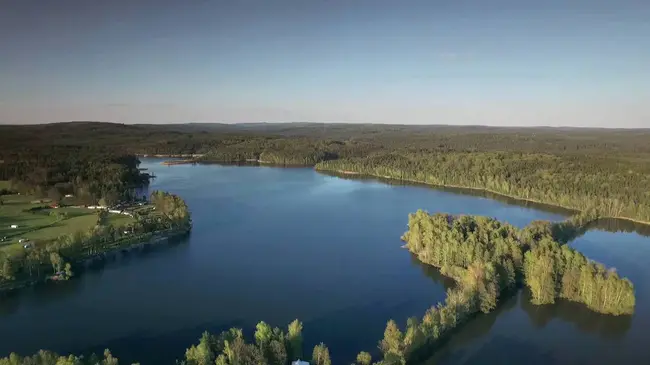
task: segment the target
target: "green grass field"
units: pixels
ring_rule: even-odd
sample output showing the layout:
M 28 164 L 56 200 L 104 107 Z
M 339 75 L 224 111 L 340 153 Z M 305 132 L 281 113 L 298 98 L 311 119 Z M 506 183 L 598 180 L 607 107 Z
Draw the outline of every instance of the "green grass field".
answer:
M 5 189 L 9 189 L 10 185 L 10 182 L 6 180 L 0 180 L 0 190 Z
M 45 203 L 40 203 L 32 197 L 21 195 L 2 196 L 3 203 L 0 207 L 0 239 L 7 237 L 6 242 L 0 242 L 0 250 L 10 253 L 23 250 L 23 245 L 18 243 L 18 240 L 24 238 L 39 243 L 55 239 L 60 236 L 82 230 L 88 230 L 96 224 L 97 218 L 95 211 L 84 208 L 65 207 L 56 209 L 47 208 L 34 212 L 29 212 L 30 208 L 49 205 Z M 121 225 L 134 221 L 131 217 L 119 214 L 109 214 L 109 223 L 117 225 Z M 67 213 L 64 219 L 49 214 L 53 211 L 59 213 Z M 17 225 L 17 228 L 11 228 L 11 225 Z

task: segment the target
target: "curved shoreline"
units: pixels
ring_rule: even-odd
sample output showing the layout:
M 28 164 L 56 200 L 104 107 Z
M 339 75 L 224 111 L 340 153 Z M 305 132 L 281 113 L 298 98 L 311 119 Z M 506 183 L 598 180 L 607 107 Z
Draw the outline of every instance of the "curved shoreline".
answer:
M 448 184 L 436 184 L 418 180 L 397 178 L 384 175 L 378 175 L 365 173 L 349 170 L 338 170 L 318 168 L 316 165 L 299 165 L 306 167 L 312 167 L 315 171 L 332 173 L 347 176 L 364 176 L 379 179 L 384 179 L 399 182 L 406 182 L 424 185 L 430 187 L 435 187 L 472 190 L 479 192 L 484 192 L 519 201 L 549 206 L 575 212 L 582 212 L 582 210 L 577 208 L 562 205 L 555 203 L 545 202 L 534 199 L 511 195 L 485 188 L 474 187 Z M 203 163 L 228 163 L 221 161 L 214 161 L 194 159 L 190 160 L 181 160 L 177 162 L 173 160 L 169 161 L 163 161 L 162 164 L 169 165 Z M 603 216 L 598 219 L 619 219 L 643 225 L 650 226 L 650 221 L 645 221 L 629 217 L 621 216 Z M 248 160 L 244 162 L 254 162 L 264 164 L 264 161 L 256 160 Z M 266 166 L 277 167 L 287 167 L 283 165 L 269 164 Z M 154 156 L 141 155 L 144 157 L 158 157 Z M 169 158 L 174 156 L 165 156 Z
M 189 234 L 190 229 L 185 230 L 181 229 L 172 229 L 174 230 L 156 231 L 142 234 L 140 237 L 127 239 L 133 241 L 131 244 L 121 245 L 120 244 L 107 250 L 90 255 L 85 255 L 71 262 L 74 266 L 87 268 L 89 264 L 97 260 L 100 260 L 112 254 L 122 251 L 129 251 L 147 246 L 169 241 L 174 238 Z M 33 278 L 18 282 L 11 283 L 5 287 L 0 287 L 0 295 L 2 295 L 51 281 L 51 275 L 44 275 L 43 277 Z M 80 275 L 74 275 L 76 278 Z
M 407 182 L 424 185 L 432 187 L 441 187 L 459 189 L 464 189 L 490 193 L 515 200 L 550 206 L 573 211 L 582 212 L 583 210 L 577 208 L 565 206 L 559 204 L 540 201 L 538 200 L 510 195 L 489 189 L 465 186 L 446 184 L 435 184 L 417 180 L 397 178 L 357 172 L 348 170 L 333 170 L 314 167 L 314 170 L 318 171 L 335 173 L 343 175 L 349 175 L 366 176 L 374 178 Z M 650 221 L 644 221 L 633 218 L 621 216 L 603 216 L 598 219 L 619 219 L 650 226 Z

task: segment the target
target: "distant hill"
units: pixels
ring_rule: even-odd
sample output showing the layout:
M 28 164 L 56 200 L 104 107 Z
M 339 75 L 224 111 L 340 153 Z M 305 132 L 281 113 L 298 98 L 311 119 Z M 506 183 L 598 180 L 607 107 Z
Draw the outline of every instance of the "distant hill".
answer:
M 224 144 L 228 139 L 265 138 L 307 138 L 317 140 L 360 141 L 377 146 L 398 146 L 427 149 L 478 150 L 513 150 L 531 152 L 581 153 L 600 152 L 635 154 L 650 154 L 650 129 L 607 129 L 585 128 L 460 126 L 446 125 L 347 124 L 341 123 L 255 123 L 234 124 L 212 123 L 162 124 L 129 124 L 83 121 L 76 122 L 30 125 L 0 125 L 0 150 L 7 152 L 32 146 L 65 145 L 120 148 L 134 153 L 142 151 L 175 151 L 186 153 L 193 153 Z

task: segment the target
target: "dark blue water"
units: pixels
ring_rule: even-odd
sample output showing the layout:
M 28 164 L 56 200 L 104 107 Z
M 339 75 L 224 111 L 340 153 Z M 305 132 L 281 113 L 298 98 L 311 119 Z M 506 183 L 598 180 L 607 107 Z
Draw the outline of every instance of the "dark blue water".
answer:
M 389 185 L 375 181 L 348 180 L 317 173 L 311 169 L 283 169 L 267 167 L 238 167 L 211 165 L 159 165 L 160 160 L 145 160 L 142 166 L 151 169 L 157 177 L 150 188 L 166 190 L 183 196 L 193 213 L 194 229 L 187 241 L 123 257 L 70 282 L 58 285 L 25 290 L 0 302 L 0 356 L 15 351 L 28 354 L 42 348 L 63 352 L 101 351 L 109 347 L 121 360 L 140 361 L 143 365 L 173 363 L 206 329 L 215 332 L 235 325 L 250 333 L 260 319 L 281 327 L 297 317 L 304 322 L 307 347 L 322 341 L 328 344 L 337 365 L 351 362 L 360 350 L 375 350 L 388 318 L 404 323 L 409 316 L 421 316 L 428 307 L 444 299 L 445 281 L 435 270 L 416 261 L 400 246 L 409 213 L 421 208 L 429 211 L 489 215 L 522 227 L 535 219 L 564 219 L 562 215 L 510 204 L 486 198 L 424 188 Z M 431 362 L 452 363 L 503 363 L 506 350 L 518 361 L 553 363 L 594 363 L 602 359 L 626 359 L 625 354 L 602 357 L 610 353 L 647 351 L 642 343 L 648 310 L 637 308 L 637 316 L 623 322 L 600 317 L 583 308 L 564 304 L 542 307 L 529 306 L 527 299 L 513 298 L 492 315 L 481 316 L 464 328 Z M 631 233 L 610 233 L 594 231 L 577 240 L 574 246 L 644 283 L 648 272 L 640 262 L 650 256 L 648 239 Z M 648 303 L 644 291 L 638 300 L 638 307 Z M 643 252 L 635 249 L 644 244 Z M 624 246 L 630 251 L 617 251 Z

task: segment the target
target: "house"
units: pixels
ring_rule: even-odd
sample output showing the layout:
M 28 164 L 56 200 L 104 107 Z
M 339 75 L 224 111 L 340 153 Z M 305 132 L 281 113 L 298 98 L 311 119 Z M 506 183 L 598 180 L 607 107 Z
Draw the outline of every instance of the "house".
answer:
M 295 365 L 309 365 L 309 363 L 304 361 L 298 360 L 296 361 L 294 361 L 290 364 Z
M 66 194 L 65 197 L 67 198 L 71 198 L 75 196 L 72 194 Z
M 19 228 L 17 227 L 19 226 L 14 224 L 9 227 L 13 229 Z

